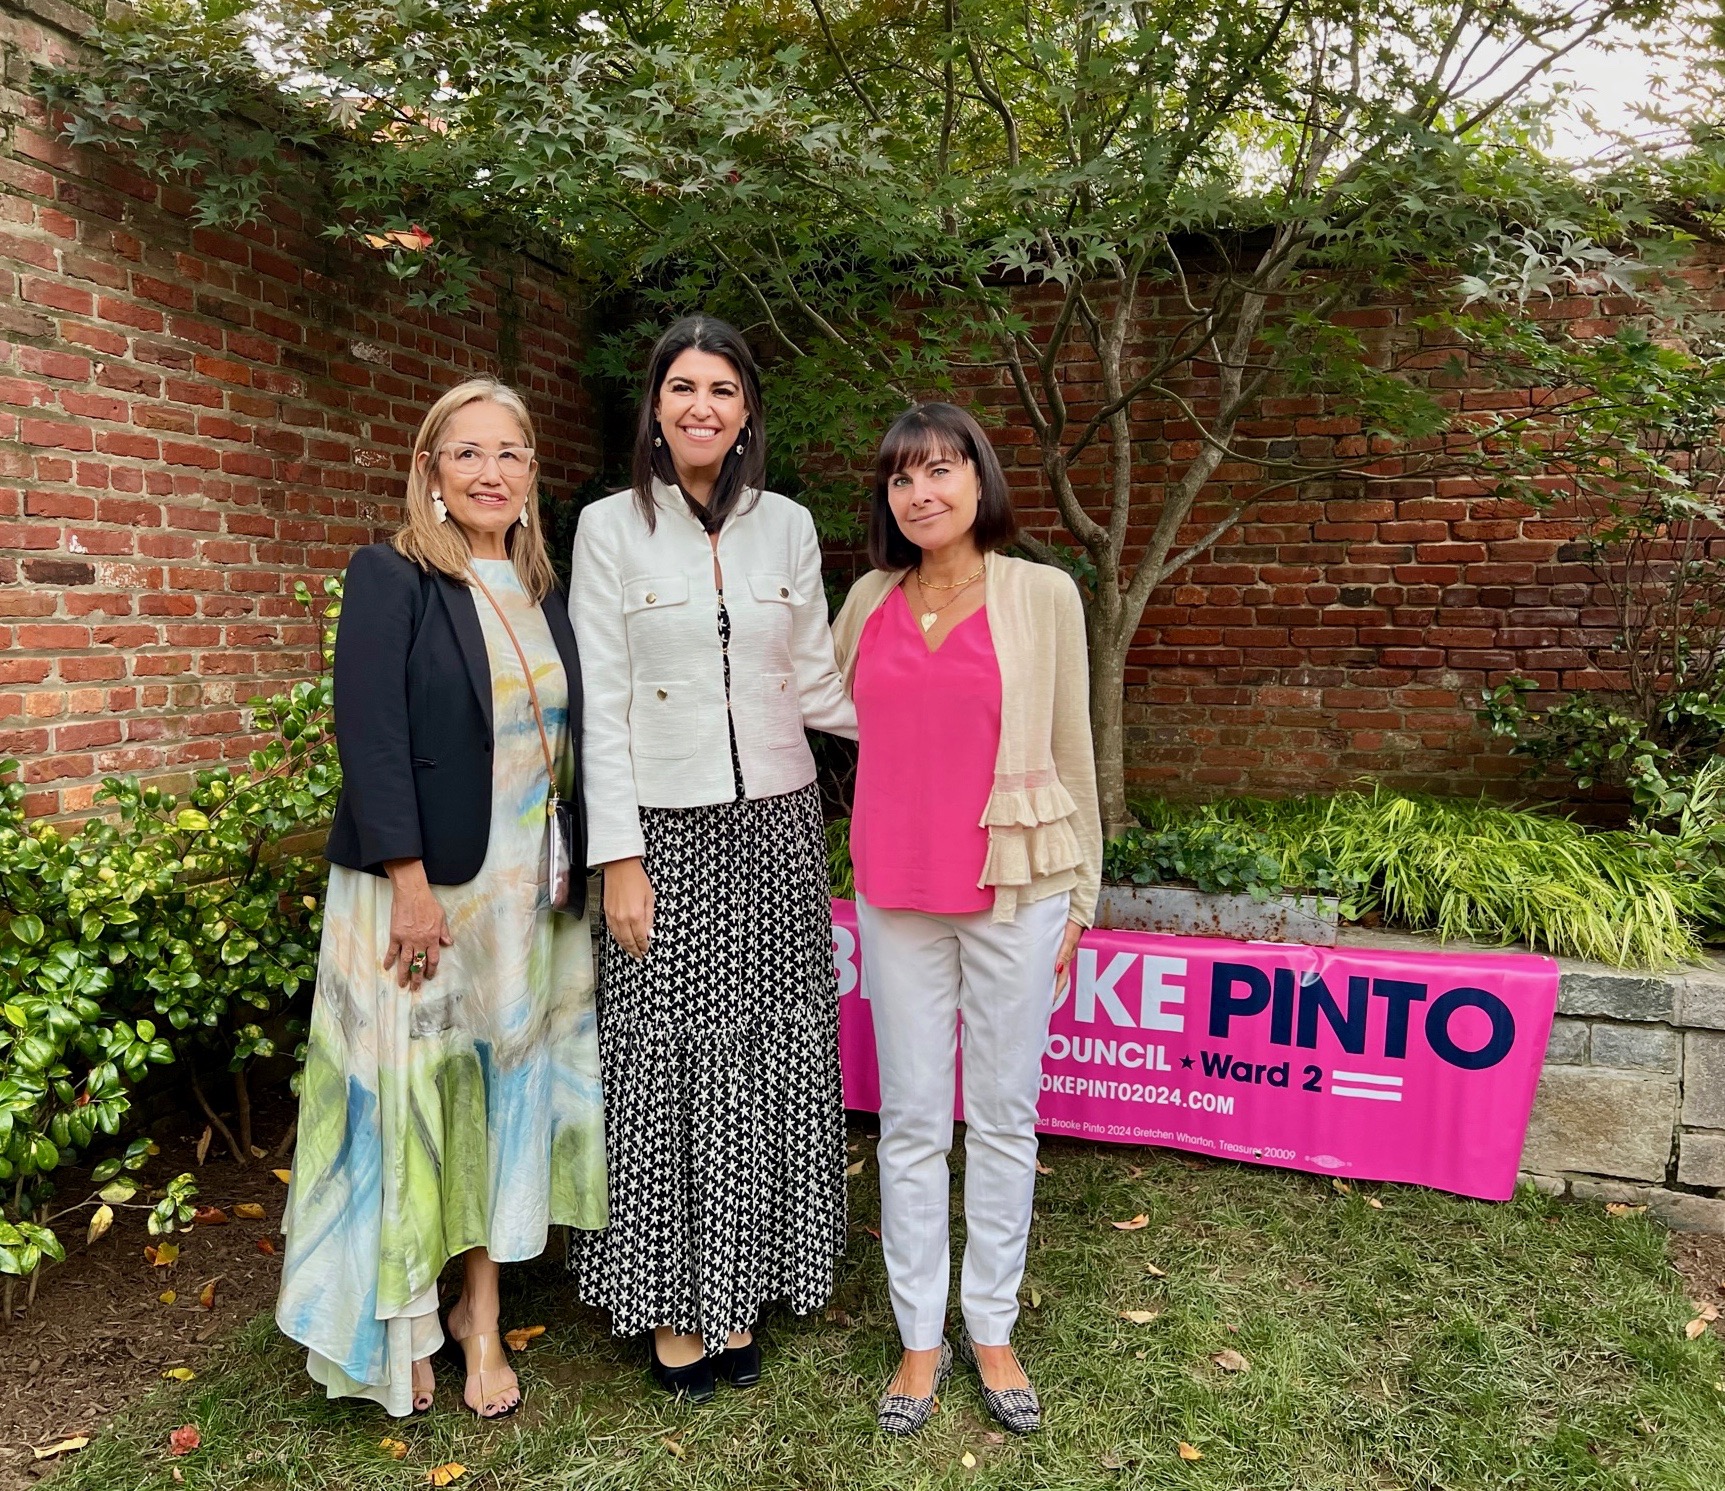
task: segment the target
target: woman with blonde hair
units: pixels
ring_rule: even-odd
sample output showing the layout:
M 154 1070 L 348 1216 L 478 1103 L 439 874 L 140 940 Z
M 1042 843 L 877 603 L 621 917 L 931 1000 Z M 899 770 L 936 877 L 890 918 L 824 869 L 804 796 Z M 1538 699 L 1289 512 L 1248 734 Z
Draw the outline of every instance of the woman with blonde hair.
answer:
M 369 1397 L 397 1416 L 432 1406 L 431 1357 L 442 1343 L 436 1280 L 449 1259 L 462 1258 L 463 1289 L 446 1322 L 466 1361 L 465 1404 L 483 1419 L 513 1412 L 522 1398 L 499 1331 L 499 1265 L 542 1253 L 550 1222 L 595 1229 L 606 1224 L 606 1171 L 590 944 L 579 867 L 566 896 L 546 884 L 546 834 L 554 796 L 575 808 L 573 862 L 584 865 L 580 780 L 580 670 L 564 597 L 556 590 L 538 519 L 533 424 L 519 394 L 489 378 L 453 387 L 427 413 L 413 446 L 404 524 L 391 541 L 359 550 L 349 566 L 334 663 L 335 735 L 344 781 L 326 851 L 332 861 L 286 1225 L 287 1247 L 276 1319 L 283 1332 L 308 1347 L 308 1371 L 332 1396 Z
M 1057 977 L 1065 975 L 1099 894 L 1101 834 L 1089 722 L 1085 625 L 1078 589 L 1063 570 L 1002 555 L 1016 531 L 1000 461 L 971 414 L 947 403 L 912 407 L 886 433 L 877 461 L 868 540 L 873 572 L 856 582 L 834 626 L 837 656 L 856 705 L 860 746 L 851 834 L 865 997 L 870 1001 L 881 1082 L 879 1164 L 883 1254 L 904 1357 L 877 1413 L 883 1431 L 908 1435 L 926 1423 L 954 1353 L 944 1338 L 948 1287 L 949 1151 L 952 1144 L 958 1022 L 964 1025 L 963 1084 L 967 1160 L 959 1354 L 977 1368 L 986 1407 L 1014 1433 L 1040 1427 L 1040 1403 L 1011 1345 L 1031 1219 L 1041 1065 Z

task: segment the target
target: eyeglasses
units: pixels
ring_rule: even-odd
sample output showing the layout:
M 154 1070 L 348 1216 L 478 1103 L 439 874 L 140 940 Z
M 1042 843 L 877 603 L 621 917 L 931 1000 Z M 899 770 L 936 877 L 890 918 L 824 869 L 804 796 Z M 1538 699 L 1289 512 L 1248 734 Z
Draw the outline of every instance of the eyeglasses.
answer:
M 491 461 L 495 460 L 500 474 L 506 481 L 525 480 L 530 473 L 536 456 L 533 448 L 518 446 L 504 447 L 494 453 L 474 445 L 460 444 L 441 447 L 441 454 L 446 457 L 457 474 L 470 478 L 479 476 Z

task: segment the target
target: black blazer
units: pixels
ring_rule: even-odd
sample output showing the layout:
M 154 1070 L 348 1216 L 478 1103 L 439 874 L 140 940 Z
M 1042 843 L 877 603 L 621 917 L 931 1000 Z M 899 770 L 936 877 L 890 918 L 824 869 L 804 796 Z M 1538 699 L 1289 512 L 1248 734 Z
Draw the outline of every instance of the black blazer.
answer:
M 454 885 L 476 877 L 487 852 L 492 798 L 492 693 L 489 660 L 473 591 L 439 574 L 427 572 L 383 542 L 355 552 L 347 573 L 333 666 L 335 735 L 344 781 L 325 851 L 331 862 L 379 875 L 388 860 L 421 859 L 430 883 Z M 541 603 L 568 680 L 569 751 L 560 768 L 559 792 L 576 817 L 575 866 L 585 865 L 586 830 L 580 781 L 581 680 L 576 645 L 564 597 L 553 588 Z M 572 911 L 584 910 L 585 884 L 582 879 Z

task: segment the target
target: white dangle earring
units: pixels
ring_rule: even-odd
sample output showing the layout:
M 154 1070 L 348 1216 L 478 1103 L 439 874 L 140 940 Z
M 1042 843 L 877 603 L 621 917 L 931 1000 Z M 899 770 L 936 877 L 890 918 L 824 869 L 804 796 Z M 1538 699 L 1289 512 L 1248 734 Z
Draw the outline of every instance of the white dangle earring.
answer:
M 437 520 L 440 524 L 448 521 L 448 509 L 439 492 L 433 492 L 432 501 Z
M 518 519 L 520 525 L 524 528 L 529 527 L 529 518 L 527 506 L 524 504 Z

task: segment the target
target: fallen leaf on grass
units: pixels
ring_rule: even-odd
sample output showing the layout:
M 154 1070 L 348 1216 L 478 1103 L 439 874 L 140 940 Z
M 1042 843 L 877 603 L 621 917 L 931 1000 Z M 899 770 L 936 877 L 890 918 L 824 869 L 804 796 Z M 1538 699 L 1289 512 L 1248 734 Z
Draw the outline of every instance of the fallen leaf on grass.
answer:
M 196 1162 L 200 1167 L 205 1163 L 211 1144 L 213 1136 L 213 1128 L 206 1124 L 196 1145 L 195 1156 Z
M 81 1449 L 90 1442 L 88 1436 L 74 1436 L 45 1447 L 33 1447 L 32 1452 L 37 1461 L 53 1458 L 63 1454 L 71 1453 Z
M 249 1146 L 251 1156 L 256 1159 L 265 1159 L 268 1153 L 266 1149 L 255 1144 Z
M 201 1443 L 201 1435 L 197 1426 L 193 1424 L 183 1426 L 170 1432 L 169 1439 L 169 1454 L 175 1456 L 182 1456 L 197 1450 Z
M 1133 1324 L 1144 1325 L 1151 1323 L 1160 1315 L 1159 1309 L 1133 1309 L 1119 1312 L 1119 1316 Z
M 261 1204 L 250 1202 L 243 1202 L 235 1205 L 234 1210 L 234 1215 L 239 1218 L 249 1220 L 262 1220 L 266 1214 L 265 1209 Z
M 200 1291 L 198 1301 L 200 1307 L 206 1310 L 213 1309 L 216 1292 L 216 1286 L 219 1281 L 219 1277 L 208 1281 Z
M 144 1256 L 153 1267 L 170 1267 L 176 1263 L 179 1255 L 179 1245 L 170 1242 L 157 1245 L 145 1245 Z
M 102 1204 L 92 1216 L 87 1230 L 87 1243 L 92 1243 L 104 1236 L 111 1228 L 115 1216 L 110 1205 Z
M 864 1169 L 864 1161 L 860 1159 L 846 1166 L 845 1172 L 847 1176 L 853 1176 L 860 1175 Z
M 400 1460 L 407 1454 L 408 1446 L 400 1440 L 386 1437 L 380 1440 L 379 1447 L 393 1459 Z
M 228 1216 L 221 1208 L 213 1206 L 206 1206 L 195 1209 L 193 1220 L 195 1224 L 205 1226 L 219 1226 L 226 1225 L 229 1220 Z
M 961 1456 L 960 1465 L 967 1469 L 974 1469 L 978 1463 L 976 1456 L 971 1451 L 967 1451 Z
M 1103 1470 L 1118 1471 L 1125 1469 L 1125 1462 L 1119 1455 L 1112 1453 L 1101 1456 L 1100 1465 Z
M 1352 1194 L 1352 1188 L 1350 1184 L 1338 1177 L 1332 1177 L 1332 1186 L 1338 1193 L 1345 1194 Z
M 174 1483 L 179 1484 L 184 1482 L 184 1475 L 177 1466 L 170 1469 L 171 1478 Z
M 1691 1301 L 1691 1305 L 1698 1313 L 1685 1327 L 1686 1339 L 1696 1340 L 1707 1331 L 1708 1326 L 1719 1319 L 1720 1311 L 1714 1304 Z
M 1384 1209 L 1382 1201 L 1375 1197 L 1367 1197 L 1366 1202 L 1369 1208 L 1380 1210 Z
M 167 1290 L 158 1295 L 158 1299 L 161 1304 L 166 1305 L 171 1305 L 175 1303 L 177 1299 L 177 1292 L 173 1290 Z
M 1048 1166 L 1039 1159 L 1035 1161 L 1035 1170 L 1038 1175 L 1048 1175 L 1054 1173 L 1052 1167 Z
M 1250 1370 L 1250 1362 L 1239 1352 L 1232 1349 L 1226 1349 L 1212 1356 L 1213 1363 L 1226 1373 L 1240 1373 Z
M 1129 1179 L 1136 1179 L 1141 1177 L 1144 1173 L 1142 1167 L 1134 1166 L 1129 1166 L 1126 1173 Z
M 196 1375 L 192 1369 L 182 1366 L 167 1369 L 161 1374 L 163 1378 L 183 1382 L 188 1382 L 194 1379 Z
M 1634 1205 L 1618 1202 L 1612 1202 L 1605 1205 L 1605 1211 L 1608 1216 L 1618 1218 L 1645 1213 L 1648 1209 L 1645 1204 Z
M 847 1311 L 840 1307 L 832 1306 L 825 1311 L 825 1318 L 827 1322 L 843 1327 L 849 1327 L 851 1319 Z
M 874 1227 L 865 1225 L 863 1229 L 867 1234 L 876 1240 L 881 1240 L 881 1234 L 880 1230 Z
M 1145 1263 L 1145 1270 L 1146 1274 L 1152 1277 L 1159 1278 L 1167 1277 L 1165 1271 L 1161 1269 L 1153 1263 Z
M 1203 1458 L 1203 1453 L 1188 1443 L 1181 1441 L 1178 1446 L 1179 1457 L 1183 1460 L 1191 1462 L 1197 1461 Z
M 272 1170 L 272 1174 L 284 1185 L 290 1183 L 292 1178 L 292 1173 L 291 1169 L 278 1169 Z
M 447 1486 L 466 1474 L 466 1467 L 458 1462 L 449 1462 L 429 1469 L 426 1476 L 427 1482 L 436 1487 Z
M 1029 1292 L 1029 1297 L 1028 1302 L 1031 1308 L 1039 1309 L 1041 1307 L 1042 1297 L 1039 1290 L 1033 1287 Z
M 533 1325 L 514 1329 L 506 1333 L 504 1339 L 509 1348 L 514 1351 L 524 1350 L 529 1341 L 545 1333 L 546 1328 L 542 1325 Z
M 260 1253 L 271 1256 L 275 1255 L 277 1250 L 270 1238 L 261 1237 L 256 1240 L 256 1248 Z
M 1149 1219 L 1147 1214 L 1140 1213 L 1128 1221 L 1111 1221 L 1112 1228 L 1123 1231 L 1134 1231 L 1144 1229 L 1148 1224 Z
M 680 1461 L 686 1459 L 687 1453 L 686 1448 L 677 1440 L 667 1437 L 661 1441 L 667 1451 Z

